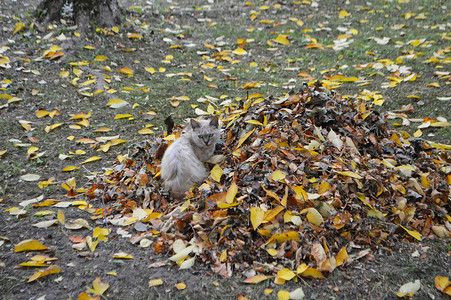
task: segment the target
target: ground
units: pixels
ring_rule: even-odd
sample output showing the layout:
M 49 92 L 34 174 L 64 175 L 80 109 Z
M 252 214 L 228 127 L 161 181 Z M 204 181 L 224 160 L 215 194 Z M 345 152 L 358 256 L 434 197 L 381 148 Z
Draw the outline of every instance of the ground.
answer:
M 200 263 L 188 270 L 182 270 L 148 248 L 139 247 L 120 235 L 114 226 L 107 242 L 100 242 L 95 251 L 74 249 L 70 238 L 90 236 L 94 227 L 108 227 L 99 219 L 91 220 L 91 214 L 74 207 L 56 208 L 27 206 L 22 210 L 21 202 L 38 197 L 67 201 L 67 191 L 62 185 L 73 178 L 77 188 L 83 187 L 97 174 L 112 166 L 119 154 L 131 153 L 136 147 L 154 139 L 165 130 L 164 120 L 170 113 L 178 125 L 186 118 L 209 112 L 226 100 L 239 100 L 252 93 L 260 93 L 265 97 L 277 97 L 309 81 L 322 80 L 343 95 L 351 95 L 374 102 L 380 111 L 392 112 L 394 126 L 408 134 L 449 145 L 451 134 L 446 124 L 450 121 L 449 40 L 449 4 L 444 1 L 424 1 L 420 7 L 413 1 L 353 1 L 349 4 L 342 1 L 249 1 L 120 1 L 126 17 L 118 27 L 79 34 L 69 19 L 58 25 L 34 24 L 33 13 L 35 1 L 7 0 L 0 7 L 0 127 L 0 280 L 0 293 L 4 299 L 77 299 L 98 276 L 110 286 L 102 296 L 109 299 L 236 299 L 240 296 L 256 299 L 275 299 L 279 290 L 292 291 L 301 286 L 307 299 L 395 299 L 400 285 L 419 279 L 422 286 L 413 299 L 448 299 L 434 285 L 435 276 L 451 277 L 451 242 L 433 235 L 424 237 L 421 243 L 400 239 L 392 249 L 375 249 L 368 255 L 334 271 L 325 279 L 304 279 L 279 285 L 270 280 L 254 285 L 242 284 L 244 277 L 237 269 L 231 278 L 222 278 Z M 61 272 L 27 283 L 37 268 L 17 267 L 38 252 L 13 253 L 14 246 L 25 239 L 36 239 L 50 248 L 45 254 L 56 259 Z M 60 209 L 68 220 L 80 218 L 88 220 L 90 227 L 74 231 L 61 226 L 38 228 L 32 224 L 51 219 Z M 116 98 L 128 102 L 113 109 L 108 103 Z M 114 259 L 113 255 L 120 252 L 131 254 L 133 259 Z M 163 279 L 163 285 L 148 287 L 151 279 Z M 102 158 L 82 165 L 88 158 L 96 156 Z M 39 179 L 20 177 L 28 174 L 40 175 Z M 176 283 L 186 283 L 186 289 L 175 288 Z M 89 114 L 79 119 L 69 119 L 76 114 Z M 35 213 L 53 210 L 49 216 Z M 275 289 L 266 297 L 265 289 Z M 106 126 L 110 131 L 95 131 Z M 236 53 L 224 55 L 225 49 Z M 73 165 L 72 171 L 61 171 Z M 92 206 L 102 207 L 98 200 Z M 336 48 L 352 40 L 350 45 Z

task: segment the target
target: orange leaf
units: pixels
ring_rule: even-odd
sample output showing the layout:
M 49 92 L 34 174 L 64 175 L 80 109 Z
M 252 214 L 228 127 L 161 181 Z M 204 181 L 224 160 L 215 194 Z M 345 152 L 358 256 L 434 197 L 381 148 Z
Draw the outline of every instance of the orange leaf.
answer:
M 320 44 L 316 43 L 312 43 L 307 45 L 306 44 L 305 48 L 315 48 L 319 49 L 324 50 L 324 47 Z

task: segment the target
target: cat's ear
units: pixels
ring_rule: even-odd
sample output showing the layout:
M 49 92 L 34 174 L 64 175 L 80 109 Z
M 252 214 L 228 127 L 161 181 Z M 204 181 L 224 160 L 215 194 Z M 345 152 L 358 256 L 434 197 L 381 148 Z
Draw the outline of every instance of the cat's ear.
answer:
M 218 116 L 214 116 L 211 120 L 209 124 L 210 124 L 210 126 L 218 128 L 219 124 L 219 120 Z
M 192 129 L 194 130 L 198 128 L 200 128 L 200 126 L 201 126 L 199 122 L 193 119 L 190 119 L 190 124 Z

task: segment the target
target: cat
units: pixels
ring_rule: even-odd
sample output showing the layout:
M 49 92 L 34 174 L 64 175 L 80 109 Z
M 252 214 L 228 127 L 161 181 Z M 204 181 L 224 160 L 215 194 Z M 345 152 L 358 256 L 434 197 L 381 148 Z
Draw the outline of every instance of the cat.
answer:
M 209 160 L 213 155 L 215 150 L 215 146 L 219 139 L 220 135 L 220 125 L 218 117 L 216 116 L 209 120 L 198 120 L 190 119 L 187 127 L 187 132 L 175 141 L 168 147 L 163 156 L 160 167 L 161 171 L 161 175 L 165 188 L 169 190 L 173 198 L 183 198 L 186 192 L 196 184 L 200 184 L 209 174 L 205 166 L 205 162 Z

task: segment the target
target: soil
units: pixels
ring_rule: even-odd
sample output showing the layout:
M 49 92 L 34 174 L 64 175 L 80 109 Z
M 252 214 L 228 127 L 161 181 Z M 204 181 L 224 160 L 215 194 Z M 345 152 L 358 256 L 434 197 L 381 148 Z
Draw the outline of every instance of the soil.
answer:
M 146 66 L 155 66 L 168 55 L 167 47 L 158 36 L 159 24 L 170 17 L 167 10 L 168 3 L 119 1 L 122 7 L 142 6 L 127 10 L 128 20 L 138 28 L 136 11 L 150 5 L 146 20 L 154 29 L 141 41 L 131 41 L 126 35 L 112 39 L 101 33 L 92 33 L 79 42 L 68 40 L 62 43 L 64 55 L 61 59 L 40 61 L 36 60 L 51 43 L 44 37 L 48 32 L 29 31 L 29 35 L 13 35 L 11 30 L 20 19 L 29 28 L 32 22 L 31 15 L 38 1 L 16 0 L 4 0 L 0 7 L 0 46 L 10 46 L 16 53 L 8 52 L 12 68 L 0 70 L 0 79 L 14 82 L 0 91 L 23 99 L 0 110 L 0 150 L 9 150 L 0 160 L 0 299 L 77 299 L 98 276 L 110 286 L 101 298 L 108 299 L 237 299 L 241 296 L 253 299 L 277 299 L 277 291 L 302 288 L 306 299 L 397 299 L 396 293 L 401 285 L 419 279 L 422 286 L 412 299 L 451 299 L 434 287 L 435 276 L 451 276 L 451 243 L 449 239 L 440 239 L 434 236 L 425 237 L 421 243 L 410 243 L 402 239 L 391 249 L 372 249 L 371 253 L 335 270 L 325 279 L 301 279 L 278 286 L 271 279 L 255 285 L 244 284 L 242 273 L 235 269 L 230 279 L 216 276 L 208 264 L 197 263 L 192 269 L 179 270 L 178 266 L 167 259 L 170 254 L 156 255 L 151 247 L 145 248 L 130 243 L 129 237 L 122 237 L 117 227 L 111 227 L 112 231 L 107 242 L 100 242 L 95 251 L 73 249 L 70 238 L 76 236 L 86 237 L 92 234 L 92 229 L 68 230 L 60 225 L 42 229 L 31 225 L 50 218 L 34 215 L 39 209 L 26 207 L 27 214 L 16 216 L 4 211 L 24 201 L 43 195 L 45 199 L 67 200 L 65 190 L 60 186 L 68 179 L 75 178 L 78 187 L 83 186 L 95 172 L 112 166 L 118 153 L 125 153 L 145 140 L 135 132 L 151 121 L 156 132 L 164 131 L 163 119 L 171 112 L 178 123 L 193 112 L 187 112 L 193 102 L 181 102 L 178 111 L 165 99 L 184 94 L 185 85 L 173 85 L 164 78 L 150 79 L 145 71 L 137 68 L 134 76 L 144 78 L 143 83 L 151 82 L 152 88 L 148 94 L 140 92 L 132 79 L 121 75 L 118 84 L 136 88 L 127 95 L 105 94 L 102 99 L 84 96 L 59 75 L 69 62 L 91 59 L 96 55 L 106 55 L 117 69 L 142 63 Z M 78 163 L 99 153 L 88 145 L 76 144 L 66 137 L 95 138 L 100 135 L 88 130 L 75 131 L 65 126 L 48 133 L 43 130 L 46 126 L 60 122 L 74 125 L 78 120 L 70 122 L 69 115 L 96 110 L 90 121 L 93 128 L 104 126 L 111 128 L 113 133 L 127 139 L 127 143 L 102 154 L 103 160 L 91 164 L 81 165 L 81 169 L 72 173 L 60 172 L 64 167 Z M 53 263 L 61 268 L 61 273 L 51 275 L 27 284 L 29 278 L 38 269 L 17 266 L 37 254 L 44 254 L 58 259 Z M 133 122 L 112 119 L 116 114 L 129 112 L 121 109 L 112 112 L 105 104 L 116 97 L 141 105 L 141 111 Z M 81 218 L 88 220 L 91 227 L 108 227 L 102 219 L 92 220 L 90 214 L 75 207 L 62 208 L 66 220 Z M 26 239 L 36 239 L 51 249 L 45 251 L 13 253 L 14 245 Z M 208 18 L 222 20 L 232 16 L 240 19 L 242 7 L 232 4 L 210 12 Z M 182 8 L 176 14 L 180 24 L 191 24 L 193 18 L 201 16 L 193 4 L 181 3 Z M 19 177 L 28 173 L 39 174 L 42 181 L 55 177 L 56 184 L 42 189 L 34 182 L 24 181 Z M 41 158 L 28 160 L 27 149 L 35 145 L 47 153 Z M 50 111 L 57 109 L 62 113 L 53 119 L 36 117 L 35 113 L 42 109 Z M 100 76 L 104 72 L 99 66 L 87 65 L 79 68 L 86 73 Z M 57 159 L 60 154 L 68 154 L 82 148 L 87 153 L 80 157 L 73 155 L 70 161 Z M 184 67 L 196 64 L 190 58 L 173 67 L 173 73 L 182 72 Z M 58 29 L 51 39 L 62 33 L 72 37 L 73 31 L 67 30 L 69 24 Z M 18 120 L 28 120 L 36 130 L 24 131 Z M 112 256 L 120 251 L 132 255 L 134 259 L 116 259 Z M 148 287 L 151 279 L 163 279 L 163 285 Z M 95 55 L 83 49 L 86 44 L 96 46 Z M 24 147 L 15 147 L 12 138 L 31 145 Z M 128 55 L 123 49 L 138 48 L 134 55 Z M 158 112 L 156 116 L 142 114 L 150 109 Z M 226 82 L 223 86 L 225 93 L 234 88 Z M 177 289 L 176 283 L 186 283 L 186 289 Z M 271 294 L 265 296 L 265 289 L 275 289 Z M 169 22 L 174 30 L 178 30 L 177 24 Z M 103 88 L 100 83 L 93 91 Z M 200 76 L 192 81 L 203 81 Z M 97 207 L 101 207 L 101 203 L 92 203 Z M 176 59 L 183 59 L 181 52 Z

